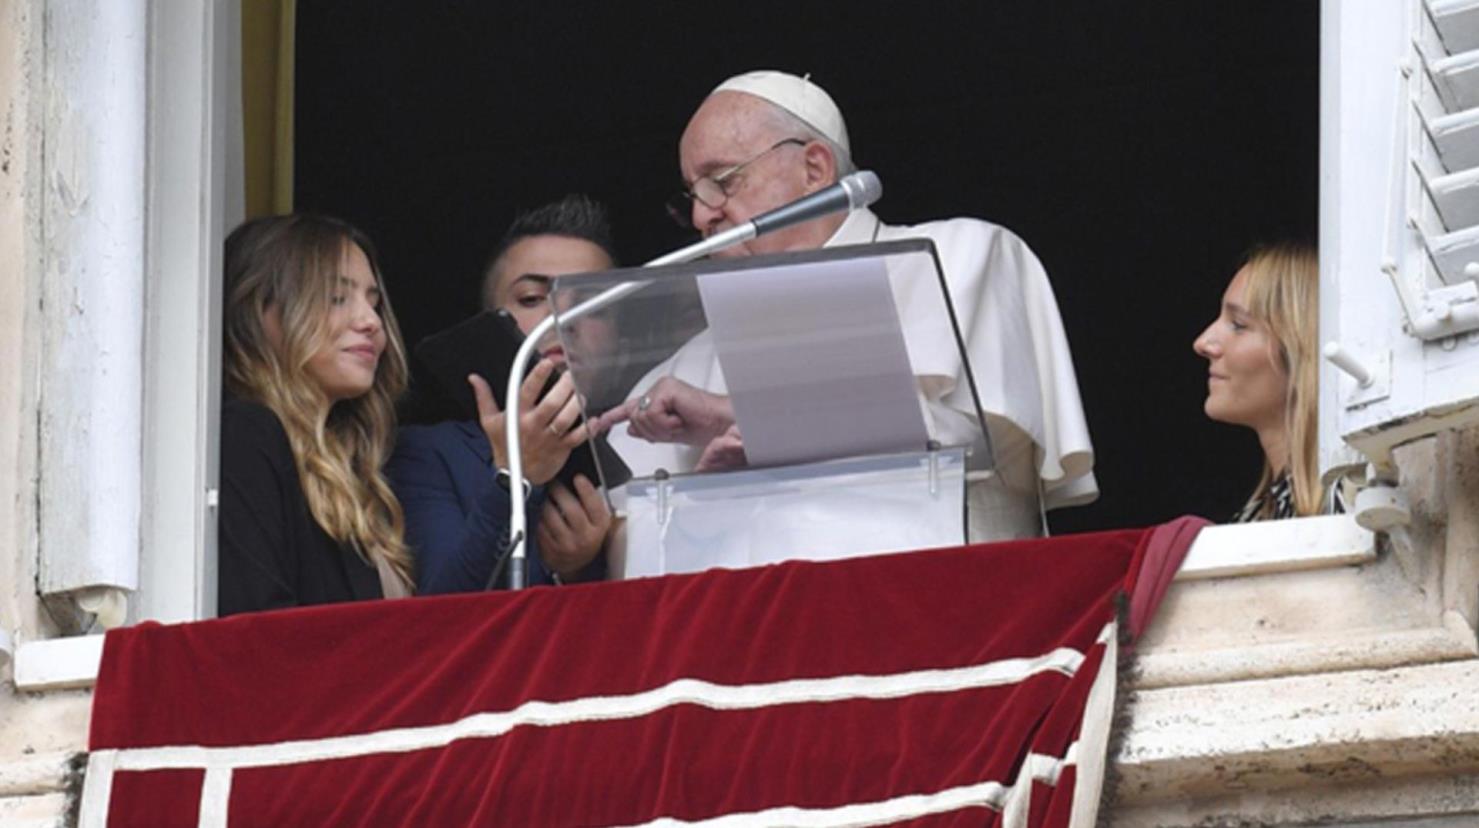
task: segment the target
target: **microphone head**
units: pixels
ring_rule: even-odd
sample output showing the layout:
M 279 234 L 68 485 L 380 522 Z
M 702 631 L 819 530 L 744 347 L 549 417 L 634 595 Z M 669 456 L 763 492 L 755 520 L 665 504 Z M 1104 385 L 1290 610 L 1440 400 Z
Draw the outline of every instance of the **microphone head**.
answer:
M 838 182 L 848 196 L 849 208 L 854 210 L 870 205 L 878 200 L 882 194 L 882 185 L 878 175 L 871 171 L 864 170 L 855 172 L 844 177 Z

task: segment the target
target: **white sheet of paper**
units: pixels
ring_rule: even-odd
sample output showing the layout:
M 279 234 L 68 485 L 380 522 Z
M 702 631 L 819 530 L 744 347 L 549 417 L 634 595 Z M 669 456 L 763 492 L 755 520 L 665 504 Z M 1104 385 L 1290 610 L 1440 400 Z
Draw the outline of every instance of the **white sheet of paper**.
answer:
M 885 265 L 881 257 L 794 265 L 698 277 L 698 286 L 750 465 L 767 466 L 891 452 L 923 450 L 929 437 Z

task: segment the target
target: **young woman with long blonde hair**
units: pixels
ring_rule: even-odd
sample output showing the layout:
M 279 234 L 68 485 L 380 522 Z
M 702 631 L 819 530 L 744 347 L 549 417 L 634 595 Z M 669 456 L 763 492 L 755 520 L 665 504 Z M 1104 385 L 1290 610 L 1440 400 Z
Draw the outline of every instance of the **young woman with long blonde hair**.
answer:
M 1236 272 L 1225 292 L 1219 317 L 1195 340 L 1194 350 L 1209 361 L 1208 394 L 1203 408 L 1211 419 L 1249 427 L 1257 433 L 1265 460 L 1262 475 L 1249 501 L 1235 517 L 1238 522 L 1312 515 L 1344 509 L 1336 491 L 1326 495 L 1320 482 L 1317 453 L 1318 393 L 1318 266 L 1315 248 L 1304 244 L 1284 243 L 1256 248 Z
M 273 608 L 409 595 L 414 581 L 411 555 L 403 540 L 403 512 L 381 471 L 395 435 L 394 401 L 407 385 L 406 356 L 369 239 L 349 224 L 330 218 L 299 214 L 253 220 L 237 228 L 225 242 L 224 329 L 225 401 L 222 408 L 218 594 L 220 615 Z

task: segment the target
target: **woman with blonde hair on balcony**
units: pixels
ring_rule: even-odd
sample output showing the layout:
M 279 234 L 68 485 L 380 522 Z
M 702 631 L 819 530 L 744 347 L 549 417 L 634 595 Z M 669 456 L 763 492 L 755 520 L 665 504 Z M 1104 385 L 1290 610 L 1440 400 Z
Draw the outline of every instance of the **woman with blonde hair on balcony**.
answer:
M 1322 492 L 1317 457 L 1318 389 L 1318 269 L 1316 249 L 1306 244 L 1288 242 L 1255 248 L 1234 275 L 1224 294 L 1220 314 L 1194 342 L 1194 350 L 1209 362 L 1208 392 L 1203 408 L 1211 419 L 1252 428 L 1258 435 L 1266 463 L 1253 495 L 1234 518 L 1238 522 L 1305 516 L 1344 510 L 1338 491 Z
M 411 555 L 403 540 L 404 513 L 380 470 L 391 449 L 395 428 L 394 401 L 407 384 L 406 356 L 369 239 L 343 221 L 306 214 L 252 220 L 235 229 L 225 244 L 224 327 L 225 401 L 222 408 L 218 594 L 220 615 L 292 606 L 409 595 L 414 581 Z

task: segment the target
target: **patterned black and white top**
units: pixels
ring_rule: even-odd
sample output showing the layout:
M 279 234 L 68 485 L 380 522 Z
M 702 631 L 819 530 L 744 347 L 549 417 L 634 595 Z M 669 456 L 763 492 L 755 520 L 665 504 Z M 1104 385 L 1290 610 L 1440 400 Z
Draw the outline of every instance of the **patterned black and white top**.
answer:
M 1241 510 L 1234 515 L 1232 523 L 1244 523 L 1265 520 L 1276 520 L 1297 517 L 1293 496 L 1291 478 L 1286 474 L 1273 482 L 1262 496 L 1250 499 Z M 1321 514 L 1342 514 L 1346 512 L 1346 482 L 1343 477 L 1337 479 L 1326 493 L 1322 506 Z

